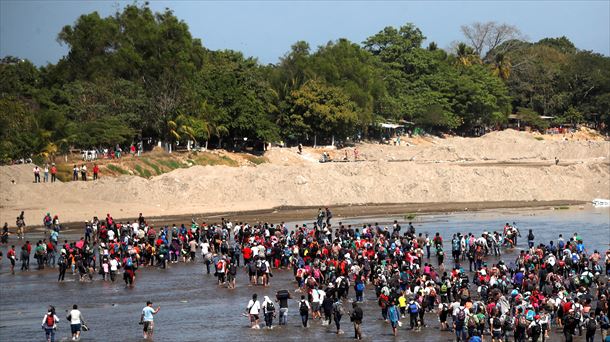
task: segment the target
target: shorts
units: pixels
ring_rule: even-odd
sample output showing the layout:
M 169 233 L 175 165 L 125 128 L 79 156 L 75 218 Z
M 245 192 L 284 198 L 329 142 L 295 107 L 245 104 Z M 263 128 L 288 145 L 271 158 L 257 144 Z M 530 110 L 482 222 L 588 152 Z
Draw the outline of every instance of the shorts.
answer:
M 318 302 L 312 302 L 312 311 L 316 312 L 319 311 L 320 307 L 320 303 Z
M 500 330 L 493 330 L 492 333 L 493 338 L 496 339 L 501 338 L 502 336 L 502 331 Z
M 146 332 L 152 332 L 154 328 L 154 322 L 152 321 L 144 321 L 143 327 L 143 331 Z
M 250 317 L 251 322 L 254 322 L 259 319 L 259 315 L 257 314 L 251 314 Z
M 72 324 L 70 325 L 71 329 L 71 333 L 74 334 L 80 331 L 81 331 L 81 324 L 79 323 L 77 324 Z
M 392 328 L 396 328 L 398 324 L 398 321 L 390 321 Z

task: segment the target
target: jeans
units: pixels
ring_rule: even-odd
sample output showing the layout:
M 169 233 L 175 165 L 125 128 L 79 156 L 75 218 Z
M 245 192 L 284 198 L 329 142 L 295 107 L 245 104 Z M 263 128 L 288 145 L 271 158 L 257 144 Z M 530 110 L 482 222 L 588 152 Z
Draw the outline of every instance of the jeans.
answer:
M 362 302 L 363 300 L 363 291 L 356 291 L 356 301 L 358 302 Z
M 334 317 L 334 321 L 338 332 L 340 329 L 340 323 L 342 316 L 343 315 L 335 314 Z
M 463 326 L 461 327 L 456 327 L 455 329 L 456 341 L 466 341 L 466 333 Z
M 47 341 L 55 342 L 55 329 L 51 328 L 44 328 L 46 336 Z
M 56 252 L 52 251 L 48 253 L 47 258 L 47 264 L 50 266 L 55 267 L 56 259 L 55 253 Z
M 594 342 L 595 332 L 591 333 L 591 334 L 587 332 L 586 335 L 586 342 Z
M 286 325 L 287 323 L 287 316 L 288 308 L 280 308 L 279 313 L 279 325 Z
M 410 313 L 410 328 L 413 329 L 418 326 L 418 314 L 416 314 Z
M 265 313 L 265 322 L 267 327 L 271 327 L 273 322 L 273 312 L 267 312 L 269 313 Z
M 308 319 L 308 313 L 304 313 L 306 314 L 301 314 L 301 316 L 303 327 L 307 327 Z

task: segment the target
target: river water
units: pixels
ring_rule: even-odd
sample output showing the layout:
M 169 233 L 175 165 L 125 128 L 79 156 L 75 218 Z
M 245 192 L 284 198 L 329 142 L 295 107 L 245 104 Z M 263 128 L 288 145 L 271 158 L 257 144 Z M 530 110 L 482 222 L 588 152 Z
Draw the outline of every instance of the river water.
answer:
M 64 283 L 56 283 L 56 270 L 21 272 L 17 270 L 15 275 L 10 275 L 7 261 L 3 258 L 0 270 L 0 341 L 44 341 L 44 331 L 39 327 L 48 304 L 55 305 L 60 321 L 56 341 L 70 341 L 69 324 L 65 322 L 66 311 L 76 302 L 91 330 L 83 333 L 81 341 L 141 341 L 141 327 L 138 323 L 141 311 L 147 300 L 153 300 L 154 306 L 161 305 L 161 311 L 155 317 L 155 341 L 216 341 L 233 339 L 242 341 L 349 340 L 354 336 L 347 315 L 342 320 L 345 335 L 334 335 L 334 327 L 321 326 L 319 321 L 311 322 L 308 329 L 301 328 L 296 300 L 290 302 L 288 326 L 267 330 L 250 330 L 248 320 L 242 314 L 251 295 L 256 292 L 261 300 L 265 294 L 274 299 L 275 292 L 282 288 L 294 290 L 292 271 L 276 270 L 268 288 L 247 286 L 247 275 L 240 270 L 237 279 L 237 289 L 231 290 L 217 287 L 214 276 L 203 274 L 203 265 L 199 254 L 197 262 L 188 264 L 174 264 L 165 270 L 154 268 L 139 268 L 135 288 L 126 288 L 120 278 L 116 283 L 105 282 L 98 278 L 91 282 L 79 282 L 68 273 Z M 610 209 L 585 207 L 565 210 L 498 210 L 418 215 L 412 220 L 418 232 L 441 233 L 447 246 L 452 234 L 470 232 L 478 235 L 483 231 L 501 230 L 506 222 L 516 222 L 523 235 L 518 246 L 523 248 L 528 229 L 532 229 L 538 243 L 556 240 L 560 232 L 566 238 L 577 232 L 583 237 L 588 250 L 597 249 L 603 253 L 610 245 Z M 435 339 L 441 341 L 452 341 L 453 334 L 438 331 L 438 322 L 434 314 L 426 314 L 428 327 L 417 333 L 406 330 L 408 318 L 396 339 L 392 336 L 390 327 L 382 321 L 373 290 L 365 290 L 363 334 L 366 340 L 383 341 L 403 340 L 420 341 Z M 395 218 L 402 223 L 408 221 L 403 217 L 360 217 L 341 220 L 347 224 L 377 223 L 390 226 Z M 502 257 L 511 261 L 520 248 Z M 558 335 L 552 334 L 551 341 L 563 340 Z M 8 248 L 1 246 L 5 256 Z M 291 226 L 304 221 L 287 223 Z

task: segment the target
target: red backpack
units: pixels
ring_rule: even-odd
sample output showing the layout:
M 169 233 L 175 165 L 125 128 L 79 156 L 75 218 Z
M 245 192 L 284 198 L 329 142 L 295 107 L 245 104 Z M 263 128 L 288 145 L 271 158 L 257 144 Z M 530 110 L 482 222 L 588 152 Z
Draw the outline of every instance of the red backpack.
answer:
M 54 315 L 52 314 L 47 314 L 46 319 L 46 325 L 51 328 L 52 327 L 54 326 L 55 322 Z

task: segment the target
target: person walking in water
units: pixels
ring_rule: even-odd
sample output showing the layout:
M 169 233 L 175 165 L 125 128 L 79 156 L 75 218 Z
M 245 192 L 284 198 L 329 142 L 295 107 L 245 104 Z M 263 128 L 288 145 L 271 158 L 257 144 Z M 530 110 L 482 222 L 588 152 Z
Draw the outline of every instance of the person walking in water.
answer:
M 260 303 L 257 299 L 257 294 L 253 294 L 252 298 L 249 302 L 246 310 L 250 320 L 252 329 L 260 329 L 259 322 L 259 315 L 261 308 Z
M 82 316 L 82 314 L 78 308 L 77 304 L 74 304 L 67 318 L 70 322 L 72 336 L 72 340 L 79 340 L 81 332 L 82 326 L 84 324 L 84 320 Z
M 156 315 L 160 309 L 160 305 L 155 309 L 153 309 L 151 301 L 147 301 L 146 305 L 147 306 L 143 308 L 140 320 L 140 322 L 143 326 L 143 339 L 153 339 L 154 329 L 154 319 L 153 315 Z
M 351 313 L 350 318 L 353 323 L 354 327 L 355 337 L 353 338 L 360 340 L 362 339 L 361 326 L 363 318 L 363 312 L 361 308 L 359 306 L 357 302 L 353 302 L 352 305 L 353 309 Z
M 50 305 L 47 312 L 42 320 L 42 327 L 45 332 L 47 342 L 55 342 L 55 333 L 59 320 L 55 312 L 55 308 Z

